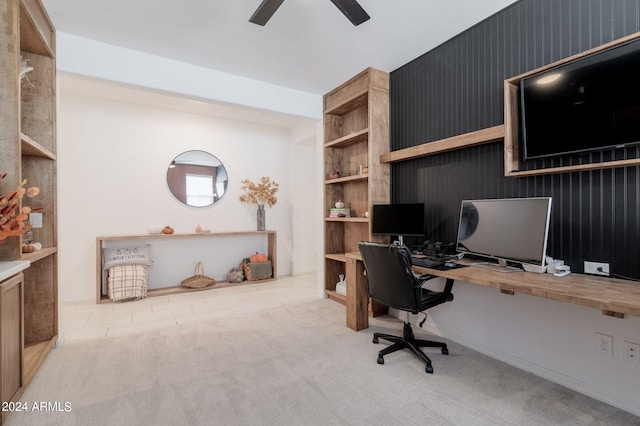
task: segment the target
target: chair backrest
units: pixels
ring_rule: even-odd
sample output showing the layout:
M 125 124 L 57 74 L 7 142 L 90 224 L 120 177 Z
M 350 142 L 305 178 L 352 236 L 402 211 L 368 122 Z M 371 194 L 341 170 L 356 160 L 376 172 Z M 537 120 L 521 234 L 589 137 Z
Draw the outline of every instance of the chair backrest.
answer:
M 410 251 L 406 246 L 383 244 L 368 242 L 359 242 L 359 248 L 367 274 L 369 295 L 374 299 L 385 305 L 394 308 L 417 313 L 420 297 L 420 284 L 411 269 Z

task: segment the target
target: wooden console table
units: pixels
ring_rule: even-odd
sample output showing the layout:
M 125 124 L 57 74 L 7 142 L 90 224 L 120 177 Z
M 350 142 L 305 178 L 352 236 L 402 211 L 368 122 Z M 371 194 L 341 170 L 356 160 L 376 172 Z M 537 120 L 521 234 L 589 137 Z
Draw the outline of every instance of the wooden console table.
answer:
M 154 263 L 157 264 L 163 260 L 154 258 L 153 242 L 168 242 L 175 243 L 176 248 L 172 250 L 177 256 L 185 249 L 184 243 L 215 239 L 224 240 L 255 236 L 266 236 L 266 242 L 267 254 L 272 262 L 273 278 L 253 281 L 246 281 L 242 283 L 230 283 L 220 280 L 214 286 L 195 289 L 180 287 L 177 278 L 174 286 L 148 290 L 148 296 L 156 296 L 226 287 L 231 285 L 235 286 L 250 283 L 258 283 L 277 279 L 277 232 L 272 230 L 266 231 L 244 231 L 195 234 L 157 234 L 96 237 L 96 303 L 111 302 L 103 291 L 104 272 L 102 265 L 102 249 L 108 246 L 113 247 L 114 242 L 125 247 L 132 247 L 150 244 Z M 232 267 L 238 265 L 243 257 L 248 257 L 253 254 L 254 247 L 246 247 L 243 251 L 243 255 L 237 254 L 237 259 L 228 264 L 224 264 L 222 271 L 213 271 L 219 273 L 225 273 Z M 200 258 L 188 259 L 194 265 L 199 261 L 204 260 L 207 254 L 199 254 Z M 189 266 L 182 278 L 186 278 L 193 270 L 193 266 Z M 215 275 L 208 271 L 205 264 L 205 274 L 209 276 Z M 164 261 L 171 262 L 177 261 L 173 257 Z
M 503 273 L 474 266 L 443 271 L 413 266 L 414 272 L 421 274 L 430 274 L 436 276 L 499 289 L 502 294 L 513 295 L 517 293 L 541 297 L 553 300 L 600 309 L 603 315 L 622 318 L 626 315 L 640 317 L 640 284 L 632 281 L 573 273 L 567 276 L 559 277 L 544 273 L 518 272 Z M 360 253 L 347 253 L 347 268 L 346 272 L 347 290 L 347 326 L 355 331 L 368 328 L 367 304 L 368 296 L 367 283 Z

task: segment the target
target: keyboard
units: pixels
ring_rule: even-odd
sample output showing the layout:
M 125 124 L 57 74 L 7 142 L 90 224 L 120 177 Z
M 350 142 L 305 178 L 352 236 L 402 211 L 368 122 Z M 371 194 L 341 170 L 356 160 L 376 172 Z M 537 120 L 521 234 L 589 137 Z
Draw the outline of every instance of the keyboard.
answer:
M 422 256 L 416 257 L 412 256 L 412 265 L 421 267 L 430 268 L 441 265 L 445 263 L 445 260 L 441 259 L 436 259 Z

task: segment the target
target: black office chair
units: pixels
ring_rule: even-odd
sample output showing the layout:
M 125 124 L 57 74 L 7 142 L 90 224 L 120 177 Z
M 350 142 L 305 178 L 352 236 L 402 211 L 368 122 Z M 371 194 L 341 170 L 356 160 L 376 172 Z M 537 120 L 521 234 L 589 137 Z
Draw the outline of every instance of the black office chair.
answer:
M 396 244 L 391 245 L 367 242 L 359 242 L 359 248 L 364 264 L 368 281 L 368 287 L 369 295 L 374 299 L 390 307 L 407 312 L 407 317 L 404 325 L 402 337 L 381 333 L 374 333 L 373 343 L 379 343 L 379 338 L 391 341 L 392 345 L 380 351 L 377 360 L 378 364 L 384 364 L 384 355 L 403 349 L 410 349 L 415 355 L 426 363 L 426 373 L 433 373 L 431 359 L 419 348 L 424 347 L 434 347 L 441 348 L 441 353 L 448 356 L 448 349 L 446 343 L 425 340 L 415 339 L 409 319 L 409 313 L 417 314 L 437 305 L 453 300 L 452 288 L 453 280 L 448 278 L 442 293 L 422 288 L 423 282 L 436 277 L 431 275 L 415 276 L 411 268 L 411 257 L 409 249 L 405 246 Z

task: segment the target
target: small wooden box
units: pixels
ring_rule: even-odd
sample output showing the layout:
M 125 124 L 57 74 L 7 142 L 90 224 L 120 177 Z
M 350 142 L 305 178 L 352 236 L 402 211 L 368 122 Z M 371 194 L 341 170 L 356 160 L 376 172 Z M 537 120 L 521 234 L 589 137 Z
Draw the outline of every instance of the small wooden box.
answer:
M 259 280 L 268 279 L 273 277 L 273 272 L 272 263 L 270 260 L 265 262 L 250 262 L 249 259 L 244 259 L 243 265 L 243 269 L 247 280 L 251 281 L 255 280 Z

